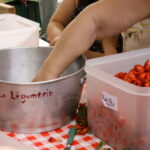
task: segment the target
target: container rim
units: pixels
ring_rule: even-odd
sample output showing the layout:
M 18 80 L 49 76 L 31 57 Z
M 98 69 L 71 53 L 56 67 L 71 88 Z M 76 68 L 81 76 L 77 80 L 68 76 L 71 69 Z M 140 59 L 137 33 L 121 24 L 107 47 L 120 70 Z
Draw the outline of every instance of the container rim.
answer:
M 86 68 L 88 67 L 85 67 L 85 70 L 87 74 L 87 81 L 88 79 L 88 75 L 90 75 L 101 80 L 106 83 L 109 84 L 115 88 L 119 89 L 127 93 L 134 94 L 140 96 L 150 96 L 150 87 L 140 87 L 126 82 L 113 76 L 114 75 L 109 75 L 109 74 L 101 70 L 100 71 L 95 68 L 94 68 L 90 66 L 91 67 Z M 102 76 L 108 77 L 111 80 L 106 80 L 104 81 Z
M 110 63 L 114 61 L 119 61 L 123 59 L 125 60 L 126 59 L 130 57 L 133 58 L 140 55 L 140 56 L 144 55 L 143 56 L 147 55 L 147 54 L 150 50 L 150 48 L 146 48 L 142 49 L 136 50 L 136 54 L 135 51 L 124 52 L 124 53 L 107 56 L 94 59 L 88 60 L 86 63 L 85 71 L 87 72 L 87 77 L 88 75 L 88 74 L 105 82 L 108 84 L 109 84 L 115 88 L 117 88 L 127 93 L 139 95 L 137 96 L 150 96 L 150 87 L 142 87 L 131 84 L 124 81 L 115 77 L 114 76 L 114 75 L 108 73 L 103 70 L 104 69 L 97 68 L 97 66 L 102 65 L 108 63 Z M 88 77 L 87 78 L 88 80 Z M 106 78 L 108 79 L 105 79 Z

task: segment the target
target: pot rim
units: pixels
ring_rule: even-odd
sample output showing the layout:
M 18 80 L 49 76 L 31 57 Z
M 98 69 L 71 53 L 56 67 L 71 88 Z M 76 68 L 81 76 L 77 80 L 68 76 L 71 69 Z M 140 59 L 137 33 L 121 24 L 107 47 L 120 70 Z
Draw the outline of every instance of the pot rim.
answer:
M 8 81 L 0 80 L 0 84 L 3 83 L 3 84 L 18 85 L 39 85 L 51 83 L 66 79 L 76 75 L 77 74 L 84 70 L 85 66 L 85 62 L 84 65 L 79 69 L 73 73 L 71 73 L 71 74 L 60 77 L 50 80 L 35 82 L 23 82 L 17 83 L 13 81 Z M 18 48 L 22 49 L 35 48 L 53 48 L 51 47 L 47 47 L 49 46 L 44 47 L 39 46 L 37 47 L 23 47 L 11 48 L 11 50 L 16 49 L 20 49 Z M 83 59 L 86 61 L 86 59 L 82 54 Z M 5 49 L 2 50 L 10 50 L 9 48 Z
M 24 82 L 16 83 L 12 81 L 6 81 L 0 80 L 0 85 L 2 83 L 6 84 L 17 85 L 38 85 L 52 83 L 62 80 L 69 78 L 73 76 L 74 76 L 80 72 L 84 70 L 85 65 L 84 63 L 83 67 L 82 67 L 77 71 L 71 74 L 61 77 L 59 77 L 55 79 L 43 81 L 35 82 Z
M 51 83 L 66 79 L 76 75 L 77 74 L 83 70 L 84 70 L 86 62 L 85 64 L 84 62 L 84 64 L 81 68 L 74 72 L 68 75 L 61 77 L 56 78 L 51 80 L 42 81 L 36 82 L 23 82 L 17 83 L 13 81 L 8 81 L 0 80 L 0 85 L 1 83 L 5 84 L 18 85 L 38 85 Z M 11 50 L 19 49 L 19 48 L 22 49 L 27 49 L 32 48 L 30 49 L 35 48 L 33 49 L 38 48 L 54 48 L 50 46 L 38 46 L 36 47 L 23 47 L 11 48 Z M 86 60 L 85 56 L 81 55 L 85 61 L 86 61 Z M 10 50 L 9 48 L 5 48 L 7 49 L 2 49 L 5 50 Z

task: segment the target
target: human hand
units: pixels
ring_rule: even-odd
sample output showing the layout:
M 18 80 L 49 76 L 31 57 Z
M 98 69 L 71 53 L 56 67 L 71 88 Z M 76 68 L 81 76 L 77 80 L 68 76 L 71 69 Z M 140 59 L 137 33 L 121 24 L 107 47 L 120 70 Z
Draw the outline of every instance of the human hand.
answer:
M 42 68 L 41 68 L 34 78 L 33 78 L 32 82 L 37 82 L 51 80 L 57 78 L 56 76 L 52 74 L 47 72 L 47 71 Z
M 52 46 L 55 46 L 57 42 L 60 38 L 60 36 L 55 37 L 52 41 L 51 39 L 50 45 Z

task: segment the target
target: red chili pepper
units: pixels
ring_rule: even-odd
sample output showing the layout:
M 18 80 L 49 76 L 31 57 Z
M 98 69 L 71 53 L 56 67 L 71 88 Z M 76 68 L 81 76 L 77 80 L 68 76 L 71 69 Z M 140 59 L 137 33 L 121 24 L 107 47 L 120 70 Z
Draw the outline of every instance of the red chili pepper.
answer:
M 86 133 L 87 133 L 86 128 L 88 129 L 87 114 L 87 110 L 86 103 L 81 103 L 78 108 L 77 111 L 76 116 L 75 120 L 76 118 L 76 122 L 77 124 L 75 126 L 77 130 L 77 134 L 81 134 L 79 135 L 83 134 L 82 135 Z
M 83 135 L 87 133 L 89 129 L 90 128 L 86 127 L 84 128 L 78 132 L 78 135 Z
M 123 72 L 119 72 L 119 73 L 115 75 L 117 77 L 123 80 L 124 80 L 124 76 L 125 77 L 127 73 Z
M 84 127 L 77 124 L 76 126 L 75 124 L 76 129 L 78 130 L 79 129 L 83 129 Z

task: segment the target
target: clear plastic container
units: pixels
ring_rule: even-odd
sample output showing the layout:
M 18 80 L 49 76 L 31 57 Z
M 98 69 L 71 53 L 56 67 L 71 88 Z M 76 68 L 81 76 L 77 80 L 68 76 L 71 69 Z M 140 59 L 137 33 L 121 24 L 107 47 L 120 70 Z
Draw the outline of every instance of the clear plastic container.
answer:
M 0 17 L 0 49 L 14 48 L 29 47 L 35 47 L 39 46 L 39 24 L 23 17 L 13 14 L 1 14 Z
M 93 134 L 103 140 L 108 144 L 118 150 L 150 150 L 150 87 L 139 87 L 124 81 L 113 76 L 120 72 L 128 72 L 134 65 L 139 64 L 143 65 L 147 59 L 150 59 L 150 48 L 146 48 L 148 49 L 143 49 L 109 56 L 88 60 L 86 64 L 87 80 L 87 87 L 88 109 L 88 120 L 89 126 Z

